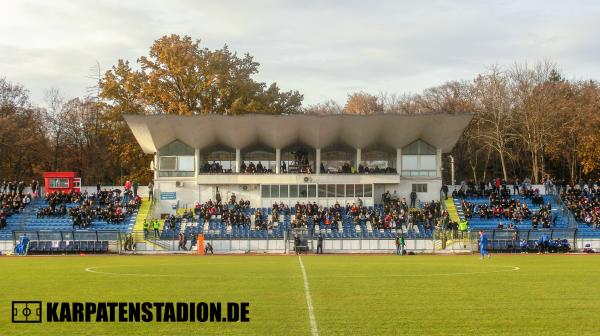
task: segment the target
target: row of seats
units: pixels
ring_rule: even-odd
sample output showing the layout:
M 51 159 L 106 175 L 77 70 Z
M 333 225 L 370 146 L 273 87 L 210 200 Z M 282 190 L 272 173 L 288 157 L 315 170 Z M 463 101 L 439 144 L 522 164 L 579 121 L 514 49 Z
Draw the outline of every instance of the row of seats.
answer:
M 196 222 L 185 227 L 185 235 L 203 233 L 209 238 L 268 238 L 272 239 L 283 238 L 284 234 L 291 228 L 291 221 L 293 215 L 281 215 L 282 219 L 281 223 L 274 223 L 272 230 L 257 230 L 252 223 L 250 227 L 245 225 L 240 226 L 236 225 L 230 226 L 220 220 L 220 216 L 214 216 L 208 221 L 201 223 Z M 345 209 L 342 209 L 343 221 L 333 224 L 329 227 L 323 224 L 317 227 L 313 224 L 313 219 L 309 217 L 307 221 L 307 230 L 315 236 L 321 235 L 325 238 L 391 238 L 403 231 L 391 229 L 373 229 L 369 221 L 362 220 L 359 225 L 355 225 L 351 216 L 347 215 Z M 422 224 L 418 224 L 415 229 L 407 230 L 405 226 L 403 232 L 410 238 L 424 238 L 431 237 L 432 231 L 426 230 Z M 166 237 L 176 239 L 178 231 L 176 228 L 175 232 L 171 231 L 167 232 L 163 231 L 162 237 Z M 267 215 L 270 209 L 263 209 L 263 221 L 271 222 L 271 215 Z M 382 214 L 382 207 L 378 207 L 374 209 Z M 255 209 L 249 209 L 250 213 L 254 213 Z M 251 218 L 251 223 L 255 222 L 255 218 Z
M 522 246 L 521 241 L 505 240 L 491 240 L 488 245 L 488 249 L 492 251 L 499 252 L 514 252 L 518 253 L 523 252 L 539 252 L 538 241 L 536 240 L 530 240 L 525 243 L 527 244 Z M 549 252 L 557 253 L 558 252 L 569 252 L 571 248 L 569 241 L 564 239 L 560 241 L 550 241 L 549 248 Z
M 107 253 L 109 250 L 109 241 L 68 241 L 68 243 L 65 241 L 30 241 L 29 244 L 28 250 L 30 254 L 72 253 L 88 252 L 89 253 Z

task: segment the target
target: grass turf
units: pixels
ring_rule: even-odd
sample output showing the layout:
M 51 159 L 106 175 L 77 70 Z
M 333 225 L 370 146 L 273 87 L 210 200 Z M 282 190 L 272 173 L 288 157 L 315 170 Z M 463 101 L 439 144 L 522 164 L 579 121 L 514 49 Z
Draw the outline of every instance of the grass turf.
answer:
M 225 335 L 311 335 L 303 280 L 298 256 L 84 256 L 80 257 L 0 257 L 0 335 L 23 333 L 30 335 L 168 335 L 212 334 Z M 318 330 L 320 335 L 555 335 L 600 335 L 600 285 L 600 259 L 594 256 L 542 255 L 496 255 L 490 260 L 481 261 L 475 256 L 302 256 L 307 273 Z M 250 302 L 250 323 L 63 323 L 11 324 L 11 300 L 71 301 L 75 302 L 138 301 L 189 301 Z M 95 274 L 84 269 L 94 267 Z

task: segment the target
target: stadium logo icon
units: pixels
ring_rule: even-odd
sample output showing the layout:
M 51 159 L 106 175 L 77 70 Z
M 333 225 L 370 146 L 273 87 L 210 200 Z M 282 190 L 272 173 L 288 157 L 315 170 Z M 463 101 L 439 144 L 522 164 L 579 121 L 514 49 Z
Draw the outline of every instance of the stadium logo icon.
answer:
M 42 314 L 41 301 L 12 301 L 12 323 L 42 323 Z

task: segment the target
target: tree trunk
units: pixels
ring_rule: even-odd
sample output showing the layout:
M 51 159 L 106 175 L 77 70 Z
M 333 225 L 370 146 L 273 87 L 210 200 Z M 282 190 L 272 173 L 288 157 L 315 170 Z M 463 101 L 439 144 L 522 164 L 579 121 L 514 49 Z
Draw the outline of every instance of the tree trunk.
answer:
M 469 161 L 473 176 L 473 180 L 476 185 L 478 183 L 477 178 L 477 174 L 476 165 L 473 164 L 471 160 L 469 160 Z
M 537 184 L 539 181 L 538 166 L 538 159 L 537 154 L 535 150 L 534 149 L 531 153 L 532 157 L 532 179 L 534 183 L 535 184 Z
M 504 153 L 503 151 L 499 151 L 499 153 L 502 169 L 504 180 L 507 180 L 506 164 L 505 163 Z
M 489 163 L 489 162 L 491 155 L 491 148 L 488 152 L 483 169 L 483 174 L 482 179 L 485 183 L 487 176 L 487 171 Z

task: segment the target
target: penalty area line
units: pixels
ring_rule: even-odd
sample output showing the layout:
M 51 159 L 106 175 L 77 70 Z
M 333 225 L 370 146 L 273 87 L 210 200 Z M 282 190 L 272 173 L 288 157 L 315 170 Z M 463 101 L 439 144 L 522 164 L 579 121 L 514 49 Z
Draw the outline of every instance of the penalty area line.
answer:
M 298 256 L 301 270 L 302 272 L 305 292 L 307 304 L 311 331 L 312 336 L 318 336 L 317 322 L 315 317 L 313 305 L 306 272 L 301 256 Z

